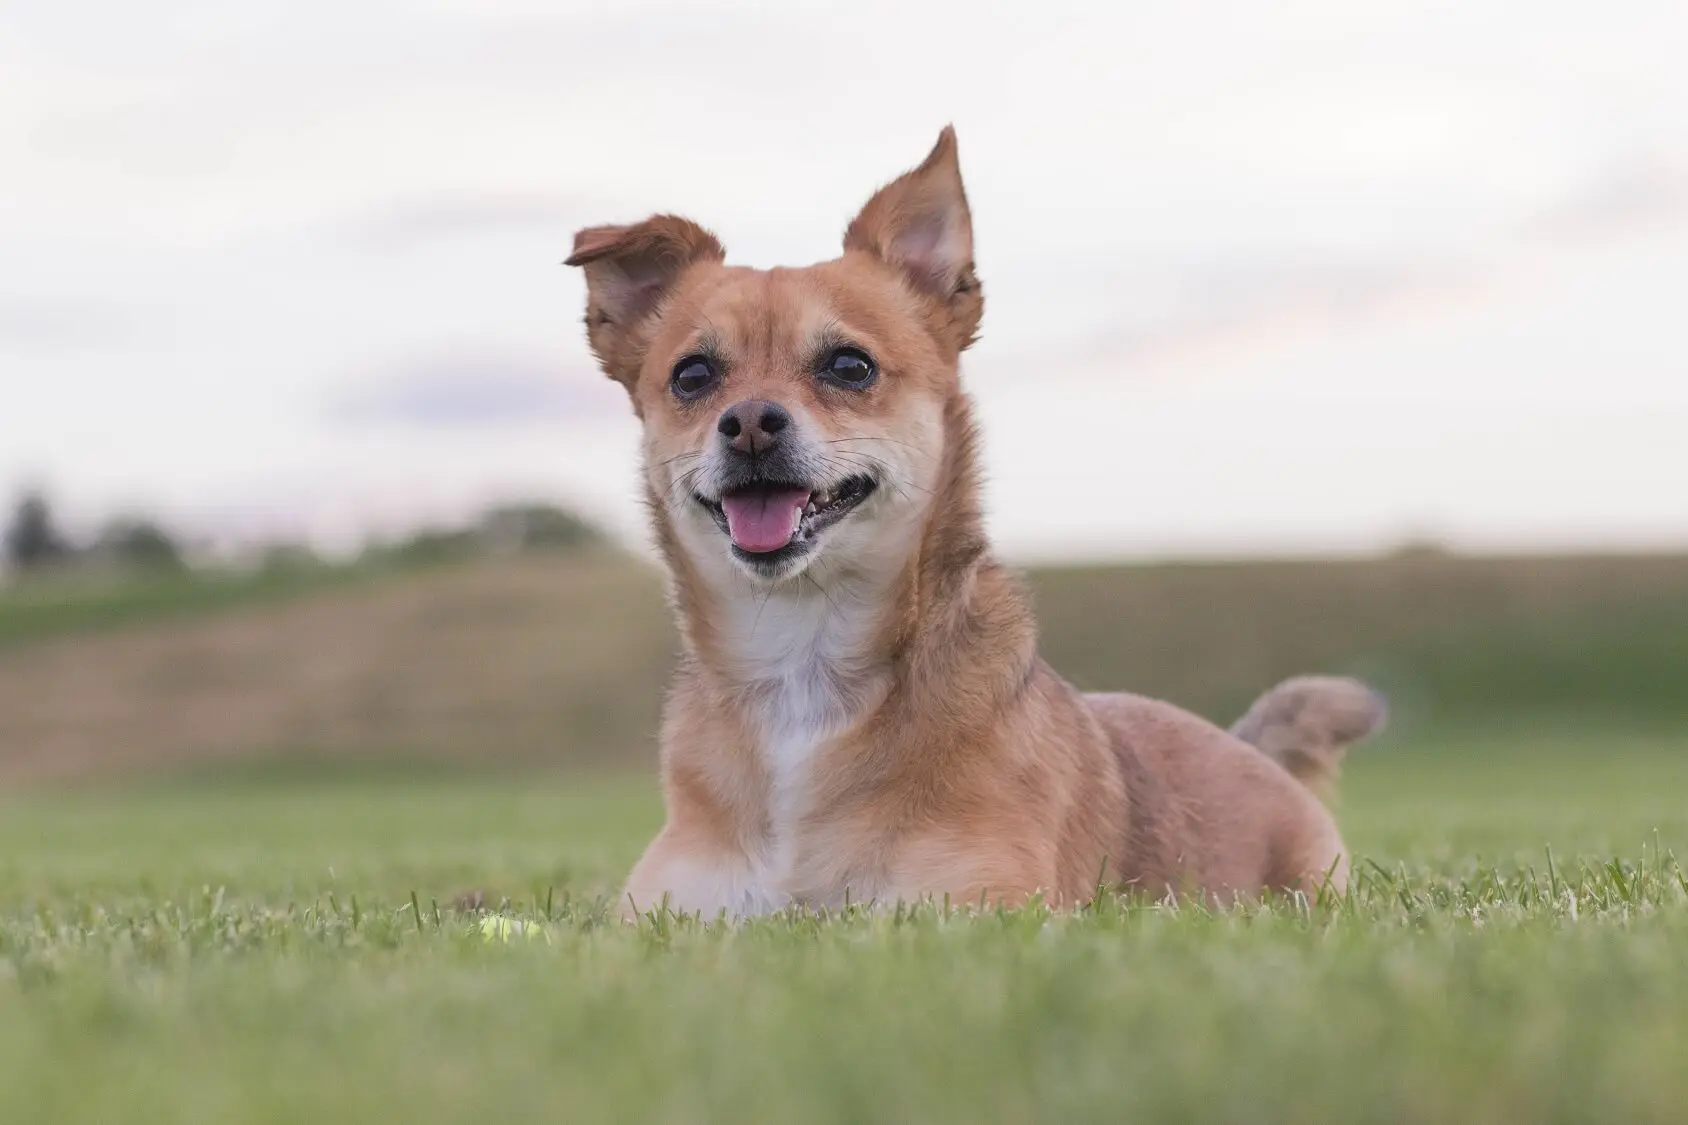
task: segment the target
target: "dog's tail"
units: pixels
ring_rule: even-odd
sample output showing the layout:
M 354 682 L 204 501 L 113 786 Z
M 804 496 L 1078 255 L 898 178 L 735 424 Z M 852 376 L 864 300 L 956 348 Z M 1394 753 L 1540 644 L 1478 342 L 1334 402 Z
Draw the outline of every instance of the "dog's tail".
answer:
M 1388 708 L 1383 696 L 1359 680 L 1341 677 L 1303 676 L 1287 680 L 1261 696 L 1231 728 L 1231 733 L 1271 757 L 1307 786 L 1323 796 L 1334 781 L 1347 748 L 1378 732 L 1386 723 Z

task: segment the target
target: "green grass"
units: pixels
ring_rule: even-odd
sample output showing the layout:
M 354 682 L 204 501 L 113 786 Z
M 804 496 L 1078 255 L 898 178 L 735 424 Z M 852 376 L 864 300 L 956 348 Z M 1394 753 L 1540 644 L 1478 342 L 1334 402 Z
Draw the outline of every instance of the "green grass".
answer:
M 233 571 L 222 573 L 172 573 L 35 579 L 0 588 L 0 649 L 55 637 L 213 613 L 246 606 L 270 604 L 389 575 L 381 567 L 313 566 L 293 570 Z
M 603 922 L 602 906 L 660 818 L 650 781 L 400 776 L 195 779 L 139 789 L 44 792 L 0 803 L 0 1121 L 395 1122 L 497 1121 L 978 1122 L 1181 1120 L 1253 1122 L 1670 1121 L 1688 1102 L 1688 883 L 1668 852 L 1688 848 L 1688 736 L 1556 732 L 1389 743 L 1365 752 L 1350 770 L 1341 814 L 1361 866 L 1355 895 L 1343 906 L 1290 903 L 1223 914 L 1122 901 L 1066 917 L 1035 910 L 974 918 L 930 909 L 899 915 L 780 919 L 729 929 L 668 919 L 633 930 Z M 472 887 L 510 898 L 510 913 L 542 923 L 546 941 L 486 944 L 450 900 Z
M 103 632 L 118 628 L 197 618 L 240 609 L 283 604 L 313 595 L 384 586 L 415 576 L 487 565 L 487 558 L 444 535 L 434 544 L 423 538 L 407 549 L 376 549 L 350 562 L 307 561 L 250 568 L 46 574 L 0 584 L 0 650 L 60 637 Z M 597 564 L 619 555 L 595 544 L 575 546 L 567 550 L 537 550 L 529 555 Z

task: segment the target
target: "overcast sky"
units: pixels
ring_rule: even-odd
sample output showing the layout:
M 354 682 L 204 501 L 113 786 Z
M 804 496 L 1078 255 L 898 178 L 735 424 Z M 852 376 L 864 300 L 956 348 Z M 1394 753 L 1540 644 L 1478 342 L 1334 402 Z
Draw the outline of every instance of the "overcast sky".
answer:
M 560 3 L 555 0 L 169 2 L 0 0 L 0 489 L 43 483 L 81 527 L 119 509 L 152 509 L 193 530 L 235 538 L 304 533 L 328 544 L 458 516 L 497 496 L 552 496 L 636 535 L 632 421 L 618 390 L 593 369 L 580 334 L 581 278 L 560 265 L 575 227 L 679 210 L 714 228 L 739 262 L 792 265 L 834 255 L 843 226 L 875 186 L 923 157 L 944 122 L 957 124 L 988 302 L 984 338 L 966 365 L 987 429 L 994 528 L 1017 558 L 1370 550 L 1426 535 L 1481 549 L 1688 544 L 1688 4 L 1533 3 L 1060 4 Z M 1069 429 L 1059 439 L 1015 421 L 1054 409 Z

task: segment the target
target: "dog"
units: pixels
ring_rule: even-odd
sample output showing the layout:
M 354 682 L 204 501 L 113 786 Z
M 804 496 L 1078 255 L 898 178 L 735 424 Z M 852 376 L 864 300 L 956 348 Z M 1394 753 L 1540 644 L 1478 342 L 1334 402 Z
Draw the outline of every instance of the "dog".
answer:
M 981 518 L 978 437 L 958 363 L 979 330 L 983 304 L 955 133 L 947 127 L 924 162 L 877 191 L 846 229 L 841 257 L 804 268 L 729 267 L 720 241 L 700 225 L 672 215 L 578 231 L 568 263 L 585 271 L 587 339 L 603 371 L 626 389 L 643 430 L 643 485 L 683 642 L 660 736 L 666 823 L 629 875 L 623 916 L 661 909 L 719 919 L 874 902 L 1082 905 L 1108 887 L 1229 902 L 1266 893 L 1345 888 L 1348 860 L 1335 821 L 1316 792 L 1331 781 L 1347 747 L 1381 728 L 1385 705 L 1364 683 L 1332 677 L 1298 677 L 1265 694 L 1229 732 L 1170 704 L 1127 694 L 1080 694 L 1039 658 L 1033 617 L 1021 582 L 994 559 Z

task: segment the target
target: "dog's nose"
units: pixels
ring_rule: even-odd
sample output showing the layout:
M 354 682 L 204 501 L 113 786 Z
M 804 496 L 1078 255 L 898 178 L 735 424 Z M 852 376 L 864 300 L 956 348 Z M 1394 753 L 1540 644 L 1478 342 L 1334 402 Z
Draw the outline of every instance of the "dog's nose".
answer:
M 792 422 L 789 413 L 778 404 L 761 400 L 748 400 L 725 409 L 718 422 L 718 431 L 732 450 L 753 455 L 764 453 L 776 443 L 778 436 Z

